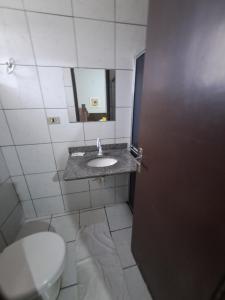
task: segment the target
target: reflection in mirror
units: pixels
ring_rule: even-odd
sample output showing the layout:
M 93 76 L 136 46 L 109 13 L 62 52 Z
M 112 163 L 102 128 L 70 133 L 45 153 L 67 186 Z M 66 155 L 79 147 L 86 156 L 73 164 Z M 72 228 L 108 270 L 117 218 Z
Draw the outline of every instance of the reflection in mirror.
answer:
M 71 70 L 71 74 L 73 86 L 74 97 L 74 103 L 68 103 L 68 114 L 70 122 L 77 122 L 100 121 L 115 121 L 115 70 L 93 69 L 88 69 L 76 68 Z

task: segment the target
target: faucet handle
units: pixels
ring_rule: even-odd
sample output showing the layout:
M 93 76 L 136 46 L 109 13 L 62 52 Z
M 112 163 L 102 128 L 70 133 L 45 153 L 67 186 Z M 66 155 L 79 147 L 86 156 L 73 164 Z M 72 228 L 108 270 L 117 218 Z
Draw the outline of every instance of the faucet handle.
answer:
M 100 142 L 100 138 L 97 138 L 97 147 L 99 147 Z

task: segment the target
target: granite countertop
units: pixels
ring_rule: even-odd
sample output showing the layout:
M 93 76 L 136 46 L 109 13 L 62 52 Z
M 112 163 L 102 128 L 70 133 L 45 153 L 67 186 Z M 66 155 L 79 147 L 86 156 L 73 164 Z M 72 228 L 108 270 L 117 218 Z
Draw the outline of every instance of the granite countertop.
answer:
M 134 172 L 137 170 L 137 166 L 136 162 L 134 158 L 127 149 L 127 144 L 116 144 L 102 145 L 103 152 L 103 156 L 97 156 L 98 152 L 96 146 L 92 146 L 74 147 L 69 148 L 69 156 L 63 177 L 65 181 L 74 180 L 95 177 L 99 177 L 113 175 L 117 174 Z M 88 167 L 87 162 L 95 158 L 100 158 L 102 157 L 110 157 L 114 158 L 118 160 L 116 164 L 111 166 L 103 167 Z M 71 154 L 77 152 L 85 152 L 85 156 L 71 156 Z

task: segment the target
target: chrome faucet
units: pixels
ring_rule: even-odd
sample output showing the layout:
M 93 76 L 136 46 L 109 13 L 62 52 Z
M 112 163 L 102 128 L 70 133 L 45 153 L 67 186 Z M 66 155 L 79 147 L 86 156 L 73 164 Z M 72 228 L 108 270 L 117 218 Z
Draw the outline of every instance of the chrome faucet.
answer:
M 97 144 L 98 154 L 96 155 L 101 156 L 103 155 L 103 153 L 101 143 L 100 138 L 97 138 Z

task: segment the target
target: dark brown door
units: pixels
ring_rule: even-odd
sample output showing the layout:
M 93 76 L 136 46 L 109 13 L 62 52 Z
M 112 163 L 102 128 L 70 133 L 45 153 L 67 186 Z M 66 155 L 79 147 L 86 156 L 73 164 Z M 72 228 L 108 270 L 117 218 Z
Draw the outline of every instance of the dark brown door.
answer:
M 207 300 L 214 299 L 214 293 L 223 279 L 225 272 L 225 0 L 150 0 L 149 28 L 147 35 L 147 50 L 145 60 L 144 82 L 141 114 L 140 145 L 144 150 L 144 155 L 142 171 L 137 177 L 134 208 L 134 224 L 132 244 L 133 252 L 148 286 L 152 293 L 154 300 Z

